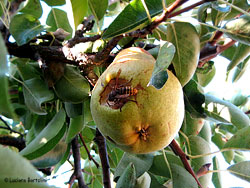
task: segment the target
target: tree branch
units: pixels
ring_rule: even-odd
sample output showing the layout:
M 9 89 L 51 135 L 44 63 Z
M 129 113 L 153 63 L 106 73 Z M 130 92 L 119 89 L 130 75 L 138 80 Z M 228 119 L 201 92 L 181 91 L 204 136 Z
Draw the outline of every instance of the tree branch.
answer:
M 89 31 L 93 28 L 95 21 L 93 20 L 94 18 L 94 16 L 92 15 L 87 18 L 78 26 L 76 32 L 75 31 L 75 36 L 67 42 L 66 46 L 70 48 L 71 48 L 75 45 L 82 42 L 91 41 L 93 42 L 97 40 L 101 37 L 100 35 L 96 35 L 92 37 L 84 37 L 83 34 L 88 31 Z
M 75 37 L 68 41 L 67 46 L 68 47 L 70 48 L 77 44 L 87 42 L 93 42 L 101 38 L 101 35 L 93 35 L 95 36 L 87 37 Z
M 71 64 L 73 65 L 77 65 L 77 62 L 72 60 L 68 60 L 65 56 L 62 50 L 62 46 L 50 46 L 32 45 L 28 44 L 30 43 L 20 46 L 19 46 L 15 43 L 6 42 L 6 46 L 10 55 L 14 55 L 14 56 L 22 58 L 28 58 L 32 60 L 37 61 L 37 54 L 39 54 L 42 59 L 44 59 L 48 61 L 53 61 L 51 60 L 57 61 L 63 63 Z
M 60 46 L 52 46 L 30 45 L 30 43 L 19 47 L 15 44 L 8 43 L 6 44 L 8 48 L 9 54 L 18 57 L 29 58 L 33 60 L 37 60 L 35 54 L 39 54 L 41 58 L 48 61 L 55 60 L 62 63 L 71 64 L 77 66 L 81 66 L 82 70 L 90 66 L 103 64 L 109 60 L 111 51 L 124 36 L 130 36 L 136 38 L 138 37 L 143 38 L 148 34 L 152 33 L 152 32 L 159 24 L 163 22 L 171 15 L 173 16 L 172 12 L 174 11 L 183 4 L 189 0 L 176 0 L 173 4 L 166 9 L 161 16 L 159 16 L 150 24 L 143 29 L 131 32 L 130 33 L 118 36 L 115 37 L 108 42 L 104 49 L 96 54 L 89 54 L 85 53 L 77 54 L 73 54 L 69 48 L 73 46 L 78 43 L 98 40 L 102 36 L 98 35 L 87 37 L 82 36 L 84 32 L 93 26 L 93 22 L 91 22 L 91 18 L 86 19 L 83 23 L 79 30 L 76 31 L 74 38 L 70 39 L 64 47 Z M 205 2 L 207 2 L 210 0 L 204 0 L 199 3 L 184 9 L 186 11 Z M 178 12 L 174 15 L 180 14 L 182 12 Z
M 8 136 L 10 135 L 2 136 L 1 134 L 0 139 L 0 144 L 8 146 L 12 146 L 17 148 L 20 151 L 26 147 L 25 140 L 24 141 L 23 137 L 18 137 Z
M 94 140 L 96 143 L 98 147 L 99 154 L 102 166 L 103 178 L 103 180 L 104 188 L 111 188 L 110 175 L 110 169 L 108 157 L 106 146 L 106 141 L 105 139 L 98 129 L 96 129 L 96 134 Z
M 175 154 L 179 156 L 185 168 L 194 178 L 199 186 L 202 188 L 202 186 L 196 176 L 196 175 L 190 165 L 188 161 L 188 159 L 187 155 L 183 152 L 178 144 L 174 139 L 170 144 L 171 145 L 169 145 L 171 149 L 172 149 Z
M 78 135 L 72 140 L 71 145 L 72 143 L 72 149 L 74 161 L 74 165 L 75 169 L 74 168 L 74 173 L 73 173 L 75 177 L 78 181 L 79 188 L 85 188 L 89 187 L 85 185 L 82 172 L 81 167 L 81 159 L 78 140 Z M 73 176 L 72 178 L 74 179 Z
M 230 41 L 229 41 L 223 45 L 211 46 L 208 42 L 205 46 L 201 51 L 200 53 L 200 57 L 198 65 L 199 68 L 203 67 L 204 64 L 210 60 L 216 57 L 216 56 L 224 51 L 236 43 L 237 42 L 231 39 Z

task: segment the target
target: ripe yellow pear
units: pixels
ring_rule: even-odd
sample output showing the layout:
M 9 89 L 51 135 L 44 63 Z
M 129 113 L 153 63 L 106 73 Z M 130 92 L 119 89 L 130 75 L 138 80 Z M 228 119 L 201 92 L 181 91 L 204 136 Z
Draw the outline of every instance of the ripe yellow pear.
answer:
M 101 132 L 105 137 L 113 142 L 120 148 L 127 152 L 139 154 L 153 152 L 161 149 L 169 145 L 181 127 L 184 116 L 184 103 L 182 87 L 177 78 L 168 70 L 168 79 L 164 87 L 158 90 L 152 86 L 147 86 L 151 77 L 155 62 L 155 59 L 146 51 L 140 48 L 132 47 L 123 50 L 119 53 L 111 64 L 99 78 L 92 92 L 91 101 L 91 111 L 94 121 Z M 113 90 L 115 94 L 115 100 L 110 100 L 110 94 Z M 127 88 L 123 90 L 120 88 Z

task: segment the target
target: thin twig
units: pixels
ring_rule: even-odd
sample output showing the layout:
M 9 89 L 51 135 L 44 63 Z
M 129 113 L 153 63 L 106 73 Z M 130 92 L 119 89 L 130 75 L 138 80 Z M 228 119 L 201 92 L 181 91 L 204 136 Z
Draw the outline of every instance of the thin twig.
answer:
M 6 126 L 7 127 L 1 126 L 0 127 L 0 128 L 9 130 L 11 134 L 13 131 L 13 133 L 17 133 L 18 134 L 22 137 L 25 136 L 23 134 L 19 132 L 12 129 L 4 119 L 3 121 L 3 119 L 0 115 L 0 119 Z
M 96 134 L 94 140 L 96 143 L 98 147 L 99 154 L 102 166 L 103 178 L 103 182 L 104 188 L 111 188 L 110 175 L 110 168 L 109 163 L 107 150 L 106 145 L 106 141 L 105 139 L 98 129 L 96 129 Z
M 94 158 L 91 156 L 89 151 L 84 141 L 82 134 L 80 132 L 79 136 L 82 143 L 87 153 L 89 160 L 92 160 L 98 169 L 100 165 L 99 166 L 98 162 L 96 162 Z
M 202 0 L 198 2 L 196 2 L 196 3 L 182 9 L 178 11 L 174 12 L 167 17 L 170 18 L 171 18 L 181 14 L 182 13 L 186 12 L 194 8 L 207 2 L 217 1 L 215 0 Z
M 151 33 L 152 33 L 152 31 L 168 18 L 169 15 L 175 10 L 183 4 L 189 0 L 176 0 L 173 4 L 168 7 L 162 14 L 163 15 L 158 16 L 153 22 L 144 28 L 140 30 L 133 31 L 127 34 L 124 34 L 124 36 L 137 37 L 143 38 L 147 35 Z
M 82 172 L 81 167 L 81 158 L 80 153 L 78 140 L 78 136 L 77 136 L 72 140 L 71 145 L 72 143 L 72 149 L 74 161 L 74 167 L 75 167 L 74 171 L 74 175 L 75 177 L 78 181 L 79 188 L 85 188 L 89 187 L 85 185 Z
M 71 188 L 73 186 L 75 179 L 76 181 L 76 176 L 73 174 L 75 173 L 73 173 L 70 178 L 69 182 L 68 183 L 68 188 Z
M 169 145 L 175 154 L 179 156 L 185 168 L 194 178 L 199 186 L 202 188 L 202 186 L 196 176 L 196 175 L 188 162 L 188 158 L 186 154 L 183 152 L 178 144 L 174 139 L 170 144 L 171 145 Z

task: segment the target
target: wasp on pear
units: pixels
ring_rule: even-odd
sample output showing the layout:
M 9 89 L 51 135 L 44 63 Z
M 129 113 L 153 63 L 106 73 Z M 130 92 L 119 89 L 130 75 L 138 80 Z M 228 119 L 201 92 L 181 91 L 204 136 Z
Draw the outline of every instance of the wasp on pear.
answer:
M 130 96 L 136 96 L 138 92 L 138 88 L 133 88 L 131 85 L 132 78 L 130 81 L 129 81 L 123 84 L 119 84 L 119 77 L 121 73 L 121 69 L 118 70 L 117 76 L 115 80 L 115 85 L 113 86 L 109 86 L 111 87 L 111 91 L 108 95 L 107 101 L 106 101 L 109 106 L 115 109 L 120 109 L 120 112 L 124 104 L 128 102 L 129 101 L 135 102 L 137 105 L 137 102 L 138 101 L 129 99 Z M 112 102 L 112 104 L 109 103 Z

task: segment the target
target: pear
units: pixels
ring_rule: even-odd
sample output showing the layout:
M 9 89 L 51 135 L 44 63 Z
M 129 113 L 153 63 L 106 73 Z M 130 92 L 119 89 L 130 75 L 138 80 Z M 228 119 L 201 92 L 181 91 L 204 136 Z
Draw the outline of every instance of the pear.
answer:
M 162 149 L 170 144 L 178 132 L 182 124 L 184 116 L 184 103 L 182 87 L 178 80 L 171 71 L 167 70 L 168 74 L 168 79 L 165 85 L 159 90 L 151 86 L 147 86 L 151 77 L 155 62 L 154 57 L 144 50 L 137 47 L 132 47 L 123 50 L 118 54 L 114 60 L 99 78 L 92 92 L 90 106 L 92 115 L 97 127 L 104 136 L 124 151 L 137 154 L 150 153 Z M 111 101 L 111 92 L 113 92 L 113 98 Z

